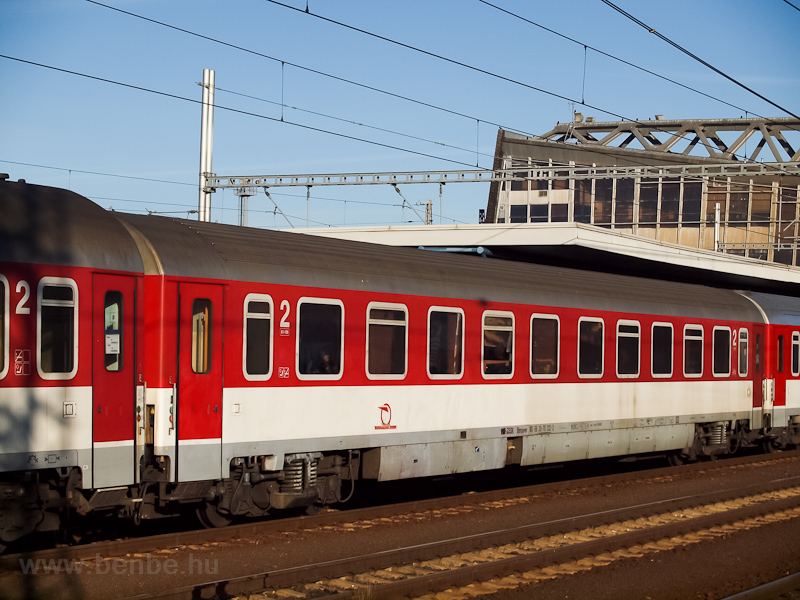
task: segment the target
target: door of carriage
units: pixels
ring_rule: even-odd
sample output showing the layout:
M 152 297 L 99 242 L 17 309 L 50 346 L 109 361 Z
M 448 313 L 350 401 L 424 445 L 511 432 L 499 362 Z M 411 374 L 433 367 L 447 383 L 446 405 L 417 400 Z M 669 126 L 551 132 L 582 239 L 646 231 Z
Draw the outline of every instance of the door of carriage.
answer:
M 127 485 L 136 481 L 135 448 L 136 374 L 137 370 L 135 351 L 136 330 L 136 277 L 130 276 L 95 274 L 93 278 L 92 313 L 93 396 L 92 400 L 93 458 L 93 486 L 99 488 Z
M 177 425 L 177 481 L 188 481 L 221 478 L 221 466 L 223 335 L 223 286 L 214 284 L 181 283 L 179 287 L 178 360 L 178 375 L 176 413 L 170 416 Z

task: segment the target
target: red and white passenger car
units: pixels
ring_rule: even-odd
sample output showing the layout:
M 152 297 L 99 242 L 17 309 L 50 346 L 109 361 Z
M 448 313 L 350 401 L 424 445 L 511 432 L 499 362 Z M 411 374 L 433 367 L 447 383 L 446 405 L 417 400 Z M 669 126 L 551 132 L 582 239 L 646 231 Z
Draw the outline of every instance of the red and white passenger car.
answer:
M 392 480 L 615 456 L 662 454 L 692 458 L 728 453 L 745 444 L 783 446 L 800 442 L 800 301 L 794 298 L 418 250 L 388 247 L 176 219 L 107 212 L 74 192 L 2 180 L 0 188 L 0 540 L 7 543 L 35 530 L 55 530 L 65 514 L 113 513 L 138 519 L 174 514 L 185 504 L 195 504 L 206 525 L 223 525 L 233 517 L 336 501 L 359 479 Z

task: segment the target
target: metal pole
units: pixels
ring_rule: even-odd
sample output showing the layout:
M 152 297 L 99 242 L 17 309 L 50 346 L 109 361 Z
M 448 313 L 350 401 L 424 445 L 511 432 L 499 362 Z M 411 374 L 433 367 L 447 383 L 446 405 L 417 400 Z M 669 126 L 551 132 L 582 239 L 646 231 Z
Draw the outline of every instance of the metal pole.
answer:
M 715 219 L 714 242 L 714 250 L 719 252 L 720 238 L 720 204 L 716 202 L 715 211 Z
M 209 94 L 208 121 L 207 126 L 208 134 L 207 157 L 207 168 L 209 176 L 213 173 L 212 163 L 213 145 L 213 124 L 214 114 L 215 92 L 215 70 L 209 70 Z M 206 221 L 211 221 L 211 190 L 207 191 L 206 214 Z
M 214 87 L 215 74 L 213 70 L 203 69 L 203 84 L 201 127 L 200 171 L 198 217 L 198 221 L 211 221 L 211 191 L 208 186 L 208 179 L 212 172 L 213 123 Z
M 440 226 L 442 223 L 442 218 L 443 212 L 442 201 L 443 183 L 439 183 L 439 198 L 440 222 Z

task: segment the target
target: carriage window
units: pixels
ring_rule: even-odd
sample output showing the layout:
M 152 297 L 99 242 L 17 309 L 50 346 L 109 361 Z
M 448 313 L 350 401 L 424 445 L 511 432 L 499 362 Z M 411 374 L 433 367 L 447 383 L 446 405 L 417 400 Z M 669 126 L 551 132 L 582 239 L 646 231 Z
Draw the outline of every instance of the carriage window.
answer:
M 531 373 L 532 377 L 553 378 L 558 377 L 559 369 L 559 317 L 543 315 L 533 315 L 531 322 Z
M 38 368 L 44 379 L 60 379 L 73 377 L 77 369 L 77 288 L 72 280 L 56 278 L 43 278 L 39 285 L 38 302 L 39 306 L 38 333 Z
M 652 373 L 654 377 L 671 377 L 673 369 L 673 328 L 671 324 L 654 324 L 652 328 Z
M 755 341 L 755 373 L 761 373 L 761 334 L 757 333 Z
M 513 375 L 513 339 L 514 319 L 512 313 L 503 313 L 485 312 L 483 319 L 483 376 L 490 376 L 509 377 Z
M 777 335 L 777 351 L 776 355 L 777 365 L 777 373 L 783 373 L 784 369 L 784 335 Z
M 112 372 L 121 371 L 123 364 L 123 300 L 122 293 L 118 291 L 109 291 L 105 293 L 104 304 L 104 364 L 107 371 Z
M 428 373 L 432 376 L 460 376 L 463 370 L 463 345 L 464 333 L 463 328 L 464 316 L 461 310 L 432 309 L 429 314 L 428 333 Z
M 792 352 L 791 356 L 792 366 L 792 375 L 796 377 L 800 375 L 800 333 L 796 332 L 793 332 L 792 337 Z
M 209 299 L 195 299 L 192 304 L 192 350 L 191 359 L 193 372 L 197 374 L 206 374 L 211 371 L 212 359 L 212 303 Z
M 743 328 L 739 330 L 738 367 L 738 372 L 740 376 L 746 376 L 748 372 L 748 330 Z
M 380 305 L 372 303 L 368 306 L 367 357 L 367 375 L 392 375 L 401 377 L 405 375 L 407 368 L 407 308 L 402 305 Z
M 298 332 L 297 369 L 298 373 L 312 379 L 340 377 L 342 373 L 343 315 L 343 306 L 340 301 L 319 299 L 309 300 L 301 300 L 298 304 Z
M 714 376 L 729 376 L 731 372 L 730 364 L 731 362 L 731 329 L 715 327 L 713 331 L 713 349 L 712 347 L 713 363 L 712 368 Z
M 698 377 L 702 375 L 703 369 L 703 329 L 699 326 L 686 326 L 684 329 L 684 375 L 689 376 Z
M 603 320 L 585 319 L 581 318 L 579 321 L 578 342 L 578 374 L 582 377 L 600 377 L 603 373 L 603 356 L 604 352 L 603 337 Z
M 249 380 L 267 380 L 271 373 L 272 337 L 272 302 L 270 297 L 256 294 L 248 294 L 245 299 L 244 313 L 245 323 L 243 345 L 244 359 L 243 363 L 245 378 Z
M 6 376 L 8 360 L 7 362 L 8 342 L 7 338 L 9 313 L 8 309 L 9 297 L 7 280 L 0 274 L 0 378 Z
M 620 321 L 617 325 L 617 374 L 621 377 L 635 377 L 639 375 L 640 350 L 640 325 L 636 322 L 628 322 Z

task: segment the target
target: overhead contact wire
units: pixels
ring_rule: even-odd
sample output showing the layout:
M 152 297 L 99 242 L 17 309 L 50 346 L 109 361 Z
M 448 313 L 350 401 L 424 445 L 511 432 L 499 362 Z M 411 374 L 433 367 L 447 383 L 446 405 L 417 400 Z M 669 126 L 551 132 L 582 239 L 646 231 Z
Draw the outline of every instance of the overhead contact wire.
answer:
M 247 116 L 251 116 L 278 123 L 283 123 L 300 128 L 377 146 L 460 165 L 472 167 L 471 163 L 441 157 L 392 145 L 361 138 L 293 122 L 234 108 L 216 105 L 215 109 L 223 110 Z M 144 87 L 86 74 L 5 55 L 0 55 L 1 58 L 86 78 L 154 94 L 195 104 L 202 104 L 202 100 L 198 100 Z
M 87 2 L 136 18 L 189 35 L 280 63 L 284 66 L 289 66 L 335 80 L 399 99 L 468 119 L 477 121 L 477 118 L 457 111 L 422 101 L 341 77 L 288 61 L 240 46 L 201 34 L 109 5 L 93 0 L 86 0 Z M 489 121 L 485 119 L 479 119 L 483 122 L 509 131 L 513 131 L 527 135 L 533 135 L 529 132 Z
M 734 78 L 728 75 L 722 71 L 657 31 L 637 18 L 616 5 L 609 0 L 601 0 L 607 5 L 646 30 L 686 55 L 742 88 L 766 102 L 797 119 L 800 120 L 800 116 L 778 104 Z
M 606 57 L 641 71 L 688 90 L 736 109 L 745 111 L 745 109 L 709 94 L 647 69 L 570 37 L 503 8 L 485 0 L 477 0 L 480 2 L 508 15 L 528 23 L 543 30 L 595 52 Z M 750 111 L 746 111 L 758 116 Z
M 598 111 L 618 118 L 622 120 L 631 120 L 625 116 L 597 106 L 583 103 L 578 100 L 504 76 L 479 67 L 471 65 L 383 36 L 316 14 L 306 12 L 276 0 L 265 0 L 265 1 L 300 13 L 309 15 L 319 19 L 407 49 L 489 76 L 496 79 L 524 87 L 540 93 L 570 102 L 574 102 Z

